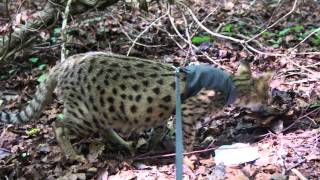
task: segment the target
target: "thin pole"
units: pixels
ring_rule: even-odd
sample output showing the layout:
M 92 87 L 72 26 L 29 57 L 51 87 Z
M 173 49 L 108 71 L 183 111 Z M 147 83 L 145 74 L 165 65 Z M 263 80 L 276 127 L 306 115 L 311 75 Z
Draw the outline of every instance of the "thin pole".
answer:
M 180 67 L 176 68 L 176 74 L 175 78 L 176 86 L 176 127 L 175 131 L 176 137 L 176 180 L 182 180 L 183 174 L 183 145 L 182 126 L 181 107 L 180 87 L 180 80 L 179 75 Z

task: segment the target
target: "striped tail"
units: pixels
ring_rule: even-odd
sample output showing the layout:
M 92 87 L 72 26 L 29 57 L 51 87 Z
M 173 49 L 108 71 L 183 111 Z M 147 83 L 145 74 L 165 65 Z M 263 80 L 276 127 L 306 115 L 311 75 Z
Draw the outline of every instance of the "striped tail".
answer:
M 21 111 L 17 113 L 12 113 L 8 112 L 0 111 L 0 123 L 13 124 L 18 123 L 22 123 L 27 122 L 31 120 L 37 119 L 40 115 L 44 107 L 50 102 L 52 98 L 52 94 L 56 86 L 57 82 L 57 80 L 54 74 L 56 74 L 54 70 L 48 75 L 47 79 L 38 86 L 37 89 L 36 93 L 34 97 L 24 110 Z

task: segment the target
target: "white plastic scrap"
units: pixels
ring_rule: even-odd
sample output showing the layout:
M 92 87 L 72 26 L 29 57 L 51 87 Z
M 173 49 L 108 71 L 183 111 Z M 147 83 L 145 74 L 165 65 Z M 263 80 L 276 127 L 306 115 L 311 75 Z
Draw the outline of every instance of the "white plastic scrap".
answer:
M 237 144 L 228 145 L 224 145 L 215 150 L 215 160 L 216 164 L 218 164 L 222 163 L 225 165 L 237 165 L 248 162 L 253 161 L 259 158 L 259 154 L 258 149 L 257 147 L 252 147 L 248 144 L 240 143 L 235 143 Z

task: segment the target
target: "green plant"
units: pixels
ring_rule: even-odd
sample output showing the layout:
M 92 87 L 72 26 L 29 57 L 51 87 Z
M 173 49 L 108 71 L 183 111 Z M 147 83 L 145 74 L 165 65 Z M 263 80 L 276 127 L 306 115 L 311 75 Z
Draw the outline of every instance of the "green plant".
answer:
M 64 114 L 61 113 L 57 115 L 57 119 L 61 121 L 64 119 Z
M 223 32 L 226 32 L 230 34 L 233 32 L 233 25 L 231 24 L 227 24 L 227 25 L 223 27 Z
M 37 81 L 41 83 L 41 82 L 45 81 L 47 77 L 46 78 L 46 74 L 43 74 L 37 78 Z
M 38 135 L 40 133 L 40 129 L 38 128 L 33 128 L 30 130 L 26 130 L 27 137 L 28 135 L 29 137 Z
M 193 44 L 199 44 L 205 42 L 209 42 L 211 40 L 210 36 L 197 36 L 193 37 L 191 41 L 192 41 Z

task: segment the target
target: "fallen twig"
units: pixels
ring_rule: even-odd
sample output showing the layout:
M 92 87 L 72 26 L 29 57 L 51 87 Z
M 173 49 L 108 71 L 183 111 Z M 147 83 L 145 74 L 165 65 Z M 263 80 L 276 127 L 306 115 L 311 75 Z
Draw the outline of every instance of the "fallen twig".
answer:
M 136 157 L 136 158 L 133 159 L 136 160 L 140 160 L 151 159 L 160 158 L 173 157 L 177 154 L 175 153 L 172 153 L 168 154 L 159 155 L 151 156 L 145 156 L 144 158 L 144 155 Z M 186 153 L 183 153 L 183 155 L 188 155 L 202 153 L 212 151 L 216 149 L 217 148 L 206 148 L 206 149 L 194 151 Z
M 294 122 L 287 127 L 280 132 L 284 132 L 291 128 L 297 121 L 302 119 L 310 115 L 310 114 L 320 110 L 320 107 L 317 108 L 311 111 L 300 117 L 295 120 L 294 121 Z
M 294 168 L 290 170 L 302 180 L 308 180 L 301 172 Z

